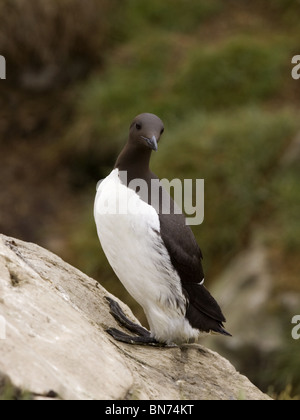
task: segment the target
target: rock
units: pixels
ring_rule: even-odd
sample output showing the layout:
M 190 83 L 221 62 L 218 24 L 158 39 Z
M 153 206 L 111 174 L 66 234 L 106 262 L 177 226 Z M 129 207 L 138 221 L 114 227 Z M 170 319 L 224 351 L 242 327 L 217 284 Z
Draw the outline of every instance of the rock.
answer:
M 232 340 L 220 341 L 211 336 L 204 339 L 205 344 L 224 355 L 240 370 L 244 370 L 247 365 L 253 367 L 250 363 L 257 363 L 256 357 L 252 356 L 252 362 L 249 361 L 249 352 L 256 348 L 256 353 L 267 355 L 279 346 L 282 341 L 279 326 L 274 325 L 274 316 L 269 304 L 272 292 L 272 277 L 269 265 L 267 251 L 261 243 L 256 243 L 244 250 L 233 259 L 215 281 L 211 289 L 213 294 L 219 302 L 226 315 L 228 329 L 233 335 Z
M 228 330 L 233 334 L 232 340 L 222 341 L 218 340 L 219 348 L 228 348 L 229 352 L 237 351 L 246 346 L 256 347 L 267 353 L 278 347 L 282 341 L 281 340 L 280 328 L 274 325 L 274 315 L 270 306 L 270 296 L 274 293 L 273 288 L 273 279 L 266 249 L 263 245 L 257 242 L 247 249 L 244 250 L 234 258 L 216 280 L 212 288 L 212 293 L 220 300 L 220 304 L 226 314 Z M 213 339 L 213 335 L 206 340 L 208 342 Z
M 276 265 L 270 255 L 270 251 L 263 241 L 263 235 L 256 233 L 255 238 L 246 248 L 234 257 L 216 279 L 211 288 L 211 292 L 220 304 L 227 318 L 226 326 L 233 336 L 231 340 L 217 340 L 215 336 L 210 336 L 204 339 L 203 343 L 229 360 L 237 369 L 245 374 L 257 385 L 262 389 L 273 391 L 274 395 L 279 395 L 284 389 L 292 384 L 295 390 L 291 395 L 298 395 L 297 386 L 299 379 L 298 370 L 294 368 L 300 364 L 299 352 L 297 348 L 297 341 L 292 339 L 292 316 L 299 313 L 300 301 L 300 295 L 294 291 L 289 292 L 279 288 L 276 279 Z
M 50 252 L 36 245 L 0 235 L 0 314 L 2 321 L 2 338 L 0 334 L 0 371 L 5 383 L 9 382 L 18 390 L 27 390 L 34 398 L 89 399 L 172 399 L 269 399 L 244 376 L 240 375 L 228 361 L 216 353 L 196 344 L 169 348 L 157 348 L 128 345 L 114 341 L 104 330 L 108 327 L 120 328 L 109 312 L 108 304 L 105 298 L 109 293 L 95 281 Z M 127 314 L 136 322 L 128 307 L 119 302 Z

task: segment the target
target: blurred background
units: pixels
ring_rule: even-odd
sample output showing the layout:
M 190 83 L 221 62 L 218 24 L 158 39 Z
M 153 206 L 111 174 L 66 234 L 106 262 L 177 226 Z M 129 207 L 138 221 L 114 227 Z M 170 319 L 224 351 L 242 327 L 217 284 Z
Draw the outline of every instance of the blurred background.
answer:
M 129 304 L 141 321 L 145 322 L 142 310 L 130 298 L 114 275 L 100 248 L 93 219 L 93 204 L 96 182 L 109 173 L 120 150 L 126 141 L 129 125 L 134 116 L 142 112 L 154 112 L 163 119 L 166 129 L 157 154 L 152 156 L 152 169 L 162 178 L 205 178 L 205 219 L 203 225 L 192 227 L 203 252 L 207 286 L 219 301 L 227 318 L 226 328 L 233 334 L 233 338 L 215 337 L 202 342 L 224 355 L 259 387 L 277 398 L 300 398 L 300 340 L 292 340 L 292 317 L 300 312 L 300 187 L 300 82 L 291 77 L 291 58 L 300 52 L 300 1 L 296 0 L 96 0 L 0 0 L 0 52 L 7 60 L 7 81 L 0 80 L 0 232 L 46 247 L 100 282 L 103 286 Z

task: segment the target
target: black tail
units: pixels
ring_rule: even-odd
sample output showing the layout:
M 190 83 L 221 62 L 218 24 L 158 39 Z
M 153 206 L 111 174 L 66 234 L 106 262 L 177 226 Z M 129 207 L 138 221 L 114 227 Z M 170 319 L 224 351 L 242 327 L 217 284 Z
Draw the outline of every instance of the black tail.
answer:
M 220 334 L 232 337 L 232 335 L 228 332 L 227 332 L 222 324 L 219 324 L 218 328 L 217 328 L 213 330 L 210 331 L 213 333 Z
M 226 320 L 218 304 L 205 287 L 202 285 L 194 283 L 188 283 L 184 285 L 184 293 L 188 300 L 188 304 L 186 312 L 186 317 L 191 325 L 192 327 L 204 332 L 213 332 L 229 336 L 232 335 L 226 331 L 222 323 L 227 321 Z

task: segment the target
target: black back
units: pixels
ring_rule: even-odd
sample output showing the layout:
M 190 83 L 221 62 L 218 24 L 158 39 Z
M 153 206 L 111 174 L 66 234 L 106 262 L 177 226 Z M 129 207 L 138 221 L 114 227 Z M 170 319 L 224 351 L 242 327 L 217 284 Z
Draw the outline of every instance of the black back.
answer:
M 230 335 L 223 327 L 222 323 L 225 322 L 225 318 L 218 304 L 201 282 L 204 278 L 202 263 L 202 253 L 191 229 L 187 224 L 183 214 L 175 212 L 175 203 L 166 190 L 160 186 L 159 194 L 164 196 L 164 200 L 170 200 L 170 214 L 164 214 L 159 204 L 162 200 L 152 202 L 152 180 L 158 181 L 158 177 L 149 170 L 149 163 L 152 149 L 145 143 L 141 142 L 141 138 L 149 138 L 155 133 L 158 141 L 163 129 L 162 121 L 152 114 L 141 114 L 131 123 L 129 140 L 117 160 L 115 167 L 122 171 L 126 172 L 126 182 L 128 187 L 131 180 L 139 178 L 145 180 L 148 186 L 148 196 L 140 195 L 143 200 L 155 207 L 159 216 L 160 226 L 160 234 L 168 252 L 172 263 L 181 280 L 182 291 L 187 299 L 186 317 L 189 321 L 192 327 L 208 332 L 212 330 L 226 335 Z M 138 123 L 139 128 L 135 129 Z

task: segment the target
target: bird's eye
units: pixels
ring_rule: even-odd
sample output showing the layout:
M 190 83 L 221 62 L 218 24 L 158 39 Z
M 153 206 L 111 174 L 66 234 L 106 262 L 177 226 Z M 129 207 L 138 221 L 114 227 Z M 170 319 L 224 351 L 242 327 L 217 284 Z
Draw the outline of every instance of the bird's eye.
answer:
M 140 125 L 142 124 L 136 123 L 136 128 L 137 130 L 141 130 L 142 126 Z
M 164 128 L 162 128 L 160 134 L 161 136 L 163 134 L 164 130 Z

